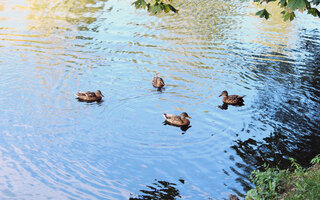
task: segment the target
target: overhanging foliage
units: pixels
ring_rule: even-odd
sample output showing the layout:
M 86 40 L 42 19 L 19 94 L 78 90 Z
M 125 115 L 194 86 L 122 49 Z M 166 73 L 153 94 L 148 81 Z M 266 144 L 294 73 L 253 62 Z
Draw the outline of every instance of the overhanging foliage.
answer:
M 320 18 L 320 12 L 316 6 L 320 5 L 320 0 L 252 0 L 255 2 L 261 4 L 265 3 L 268 4 L 268 3 L 278 1 L 278 6 L 284 10 L 281 13 L 285 21 L 289 20 L 292 21 L 296 16 L 294 11 L 298 11 L 302 12 L 307 11 L 307 13 Z M 137 9 L 141 8 L 143 9 L 147 8 L 148 11 L 153 14 L 158 14 L 162 12 L 166 13 L 170 11 L 177 13 L 178 11 L 172 4 L 172 0 L 135 0 L 133 3 Z M 272 15 L 266 10 L 268 9 L 262 9 L 255 14 L 262 18 L 268 19 Z
M 307 13 L 312 15 L 315 17 L 320 17 L 320 13 L 318 9 L 314 6 L 316 6 L 320 4 L 320 0 L 310 0 L 312 1 L 304 0 L 279 0 L 278 5 L 280 7 L 284 9 L 281 13 L 285 21 L 289 20 L 292 21 L 296 16 L 294 12 L 299 10 L 301 12 L 307 11 Z M 268 19 L 270 15 L 270 13 L 265 9 L 264 9 L 257 12 L 256 15 L 260 16 L 262 18 Z M 253 1 L 261 4 L 266 3 L 266 4 L 270 2 L 276 0 L 255 0 Z
M 134 4 L 137 9 L 141 8 L 143 9 L 147 8 L 148 11 L 153 14 L 158 14 L 164 11 L 166 13 L 168 13 L 170 11 L 172 11 L 176 13 L 179 11 L 171 5 L 172 1 L 173 0 L 137 0 L 132 3 Z

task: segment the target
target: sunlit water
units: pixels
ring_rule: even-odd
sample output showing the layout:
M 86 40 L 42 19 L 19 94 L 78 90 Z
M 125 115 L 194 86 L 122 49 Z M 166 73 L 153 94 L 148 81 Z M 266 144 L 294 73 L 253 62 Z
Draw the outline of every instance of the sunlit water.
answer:
M 259 8 L 247 3 L 220 1 L 178 1 L 179 14 L 151 16 L 144 10 L 135 10 L 130 1 L 102 0 L 72 1 L 54 0 L 5 0 L 0 3 L 0 177 L 0 199 L 189 199 L 222 199 L 233 193 L 242 196 L 253 186 L 249 181 L 250 172 L 266 162 L 271 165 L 288 166 L 288 157 L 296 158 L 302 165 L 307 165 L 310 159 L 320 152 L 319 124 L 320 78 L 320 20 L 299 13 L 297 21 L 284 23 L 275 13 L 270 21 L 266 21 L 253 15 Z M 180 114 L 183 110 L 191 116 L 191 128 L 185 131 L 163 124 L 162 112 Z M 230 94 L 246 95 L 244 106 L 221 109 L 222 101 L 218 96 L 222 90 L 228 90 Z M 106 98 L 100 103 L 79 102 L 75 99 L 74 92 L 100 89 Z M 157 71 L 164 79 L 167 85 L 161 93 L 151 86 L 151 78 Z

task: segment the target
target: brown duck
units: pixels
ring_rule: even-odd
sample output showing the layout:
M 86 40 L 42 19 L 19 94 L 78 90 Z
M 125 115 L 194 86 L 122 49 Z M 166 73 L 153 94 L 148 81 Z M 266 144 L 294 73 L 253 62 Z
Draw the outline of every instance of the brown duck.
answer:
M 157 74 L 156 73 L 153 77 L 152 82 L 153 87 L 160 89 L 161 89 L 165 84 L 162 78 L 160 76 L 159 78 Z
M 239 198 L 235 195 L 230 194 L 229 196 L 229 200 L 239 200 Z
M 163 115 L 167 122 L 172 125 L 177 126 L 187 126 L 191 123 L 190 122 L 187 118 L 188 118 L 192 119 L 191 118 L 186 112 L 182 112 L 181 115 L 177 115 L 169 114 L 164 113 Z
M 75 94 L 79 100 L 86 101 L 99 101 L 104 97 L 101 92 L 102 91 L 98 90 L 95 92 L 89 92 L 91 91 L 85 92 L 79 92 Z
M 223 100 L 222 98 L 223 103 L 229 104 L 233 104 L 235 105 L 239 104 L 243 104 L 244 100 L 242 99 L 246 96 L 244 95 L 245 96 L 233 95 L 228 95 L 228 93 L 226 90 L 222 92 L 219 96 L 219 97 L 223 96 Z

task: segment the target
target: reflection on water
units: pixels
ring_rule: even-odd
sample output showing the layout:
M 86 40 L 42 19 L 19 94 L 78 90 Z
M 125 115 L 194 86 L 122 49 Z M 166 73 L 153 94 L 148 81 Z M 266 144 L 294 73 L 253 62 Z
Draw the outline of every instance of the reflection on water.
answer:
M 234 105 L 232 104 L 230 105 L 226 103 L 222 103 L 224 104 L 218 106 L 219 108 L 223 110 L 227 110 L 229 106 L 231 106 L 240 107 L 246 105 L 243 103 L 236 104 Z
M 289 165 L 288 158 L 291 157 L 297 159 L 302 165 L 309 165 L 310 160 L 320 152 L 317 147 L 320 143 L 318 134 L 320 129 L 320 119 L 318 113 L 320 96 L 319 89 L 319 66 L 315 59 L 319 59 L 319 54 L 317 50 L 320 50 L 319 42 L 312 43 L 312 51 L 302 44 L 300 51 L 305 52 L 309 54 L 308 58 L 304 60 L 302 65 L 294 66 L 290 64 L 280 63 L 274 70 L 271 75 L 266 76 L 268 84 L 259 86 L 267 89 L 262 90 L 256 100 L 255 106 L 263 111 L 252 116 L 258 120 L 273 127 L 273 129 L 268 136 L 264 137 L 262 141 L 257 141 L 250 139 L 243 141 L 237 141 L 238 145 L 233 147 L 244 156 L 251 155 L 250 163 L 260 166 L 264 161 L 273 166 L 278 165 L 285 168 Z M 302 35 L 300 43 L 307 44 L 309 39 Z M 265 63 L 267 64 L 274 65 L 270 62 Z M 312 38 L 319 38 L 319 36 L 315 36 Z M 274 75 L 279 72 L 279 76 Z M 319 30 L 314 33 L 318 34 Z M 256 69 L 260 70 L 260 66 Z M 260 73 L 263 74 L 261 70 Z
M 140 192 L 144 194 L 140 195 L 137 196 L 139 197 L 131 197 L 128 199 L 133 200 L 138 200 L 142 199 L 145 200 L 149 199 L 151 200 L 160 199 L 173 200 L 179 198 L 181 198 L 179 191 L 176 187 L 177 184 L 168 182 L 166 181 L 162 181 L 154 180 L 157 181 L 150 186 L 145 186 L 149 189 L 147 190 L 140 190 Z M 182 179 L 179 180 L 183 185 L 184 181 L 183 179 Z
M 320 99 L 319 76 L 320 44 L 319 21 L 301 14 L 295 22 L 283 22 L 275 15 L 268 22 L 250 14 L 256 11 L 255 7 L 235 1 L 178 1 L 179 14 L 168 14 L 160 16 L 150 16 L 144 10 L 135 10 L 129 1 L 82 0 L 78 1 L 7 0 L 0 3 L 0 119 L 0 175 L 3 181 L 0 187 L 0 196 L 9 199 L 123 199 L 164 198 L 205 199 L 225 199 L 232 193 L 243 197 L 246 191 L 252 187 L 249 178 L 252 169 L 261 168 L 263 163 L 285 167 L 289 165 L 288 158 L 292 157 L 305 166 L 319 151 L 320 118 L 318 113 Z M 186 111 L 192 116 L 191 127 L 163 126 L 162 112 L 178 112 Z M 101 102 L 86 103 L 77 101 L 73 95 L 78 91 L 94 90 L 100 88 L 105 97 Z M 246 94 L 245 105 L 240 106 L 223 105 L 218 95 L 225 89 L 236 94 Z M 152 87 L 151 77 L 158 72 L 166 82 L 165 90 L 158 91 Z
M 185 133 L 188 129 L 192 127 L 191 125 L 179 126 L 178 126 L 171 124 L 165 120 L 163 123 L 163 125 L 167 125 L 175 127 L 179 127 L 182 132 L 183 130 L 183 133 L 181 134 L 185 134 Z

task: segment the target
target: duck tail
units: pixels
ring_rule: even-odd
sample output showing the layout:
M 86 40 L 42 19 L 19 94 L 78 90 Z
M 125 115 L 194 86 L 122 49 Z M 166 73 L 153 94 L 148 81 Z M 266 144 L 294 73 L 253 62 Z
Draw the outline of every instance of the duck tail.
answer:
M 166 120 L 167 118 L 167 114 L 165 113 L 163 113 L 163 116 Z
M 164 87 L 165 84 L 163 79 L 161 77 L 160 80 Z

